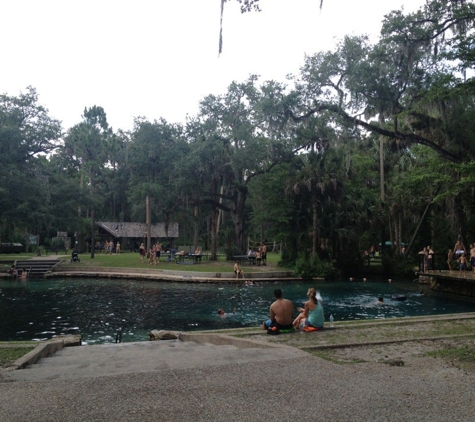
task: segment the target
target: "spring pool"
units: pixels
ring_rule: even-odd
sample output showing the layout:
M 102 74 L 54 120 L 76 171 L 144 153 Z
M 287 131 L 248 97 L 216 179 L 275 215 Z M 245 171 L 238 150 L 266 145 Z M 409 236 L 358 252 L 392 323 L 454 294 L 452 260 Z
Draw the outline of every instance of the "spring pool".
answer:
M 409 282 L 351 282 L 347 281 L 333 282 L 280 281 L 253 285 L 179 283 L 127 280 L 83 279 L 70 278 L 22 282 L 0 281 L 0 341 L 43 340 L 62 334 L 81 334 L 84 344 L 114 342 L 118 327 L 122 327 L 122 341 L 126 342 L 147 340 L 151 329 L 186 331 L 258 326 L 267 316 L 275 288 L 282 288 L 285 297 L 293 301 L 295 306 L 301 306 L 305 299 L 308 287 L 316 287 L 323 297 L 326 321 L 332 313 L 336 321 L 471 312 L 475 310 L 475 304 L 465 299 L 439 296 L 428 291 L 424 296 L 419 293 L 420 284 Z M 401 301 L 390 300 L 393 294 L 404 294 L 407 300 Z M 223 318 L 217 315 L 217 308 L 222 308 L 228 313 L 236 312 Z M 379 295 L 384 297 L 384 305 L 375 304 Z

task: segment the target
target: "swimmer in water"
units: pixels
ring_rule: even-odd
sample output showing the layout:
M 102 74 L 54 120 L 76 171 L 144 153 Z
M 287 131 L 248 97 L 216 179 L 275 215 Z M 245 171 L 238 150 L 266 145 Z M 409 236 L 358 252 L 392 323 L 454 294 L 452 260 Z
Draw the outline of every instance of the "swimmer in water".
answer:
M 235 314 L 236 310 L 236 308 L 234 308 L 232 313 L 227 313 L 221 308 L 219 308 L 217 312 L 217 313 L 220 317 L 224 317 Z
M 381 296 L 380 295 L 378 299 L 375 303 L 375 304 L 380 305 L 380 304 L 384 304 L 384 298 Z

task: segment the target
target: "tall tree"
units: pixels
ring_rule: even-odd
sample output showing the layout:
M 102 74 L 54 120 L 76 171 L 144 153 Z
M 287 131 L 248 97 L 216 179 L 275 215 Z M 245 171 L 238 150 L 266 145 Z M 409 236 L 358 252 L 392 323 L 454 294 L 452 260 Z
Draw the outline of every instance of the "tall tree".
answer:
M 134 129 L 131 135 L 131 140 L 128 151 L 128 166 L 130 174 L 128 189 L 131 206 L 131 217 L 136 221 L 145 221 L 145 199 L 147 195 L 151 198 L 152 214 L 152 220 L 162 219 L 167 227 L 176 211 L 178 191 L 173 188 L 176 180 L 175 164 L 181 155 L 186 155 L 187 153 L 182 134 L 182 126 L 177 124 L 170 124 L 164 119 L 152 122 L 141 119 L 136 119 Z
M 77 163 L 80 175 L 80 184 L 79 188 L 81 192 L 87 191 L 88 195 L 83 195 L 87 200 L 86 204 L 78 204 L 78 215 L 83 216 L 90 220 L 90 242 L 91 258 L 94 258 L 95 230 L 96 215 L 95 214 L 98 204 L 99 198 L 97 190 L 98 184 L 102 180 L 104 168 L 108 160 L 109 153 L 108 148 L 108 138 L 112 135 L 112 131 L 107 122 L 107 117 L 103 108 L 98 106 L 84 109 L 83 121 L 70 129 L 65 139 L 65 147 L 67 152 L 73 156 Z M 80 248 L 84 251 L 84 237 L 79 235 Z M 87 207 L 84 211 L 84 205 Z
M 272 96 L 281 97 L 286 88 L 281 84 L 271 83 L 258 88 L 256 85 L 258 78 L 251 75 L 244 83 L 233 82 L 229 87 L 227 93 L 221 96 L 208 96 L 200 103 L 200 112 L 198 118 L 203 122 L 212 122 L 216 136 L 225 141 L 225 163 L 229 170 L 225 174 L 226 193 L 224 198 L 233 220 L 234 228 L 234 247 L 241 252 L 246 249 L 245 240 L 245 211 L 248 194 L 248 185 L 252 179 L 264 174 L 277 164 L 289 160 L 293 155 L 293 149 L 294 143 L 289 134 L 279 128 L 279 122 L 275 122 L 275 127 L 271 133 L 272 119 L 273 115 L 265 110 L 268 102 L 272 102 Z
M 61 137 L 61 123 L 48 115 L 48 110 L 38 103 L 38 96 L 35 89 L 28 87 L 26 92 L 22 93 L 18 96 L 0 95 L 0 207 L 1 211 L 0 220 L 0 236 L 5 235 L 10 238 L 16 226 L 21 226 L 26 231 L 35 233 L 44 229 L 47 221 L 51 218 L 48 207 L 42 206 L 36 201 L 42 196 L 38 193 L 47 191 L 47 178 L 43 175 L 41 167 L 38 163 L 38 156 L 51 153 L 59 144 Z M 32 210 L 36 217 L 30 213 L 28 219 L 23 219 L 25 215 L 16 211 L 23 208 Z

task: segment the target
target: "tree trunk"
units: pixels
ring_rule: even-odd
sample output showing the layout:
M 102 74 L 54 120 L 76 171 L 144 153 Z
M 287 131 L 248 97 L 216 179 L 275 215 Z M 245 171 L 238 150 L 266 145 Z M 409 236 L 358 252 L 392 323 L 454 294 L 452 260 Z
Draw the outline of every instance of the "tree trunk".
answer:
M 40 243 L 40 233 L 38 229 L 37 236 L 37 243 L 36 247 L 37 245 L 36 251 L 37 249 L 37 256 L 41 256 Z
M 388 215 L 388 225 L 390 241 L 390 247 L 393 252 L 394 248 L 394 244 L 395 245 L 394 239 L 394 235 L 395 229 L 393 232 L 393 225 L 391 216 L 391 212 L 389 210 Z M 383 242 L 383 247 L 385 247 L 385 239 Z
M 313 197 L 312 200 L 312 256 L 316 256 L 317 252 L 318 244 L 318 201 L 315 191 L 311 193 Z
M 80 229 L 78 231 L 77 229 L 77 234 L 76 238 L 79 239 L 78 250 L 78 252 L 83 252 L 84 250 L 84 242 L 83 237 L 84 237 Z M 82 195 L 83 192 L 84 180 L 84 172 L 82 164 L 81 163 L 80 174 L 80 184 L 79 188 Z M 81 203 L 79 203 L 77 211 L 78 211 L 78 216 L 80 220 L 81 217 L 82 210 L 81 206 Z
M 194 208 L 194 213 L 193 228 L 194 230 L 193 239 L 194 251 L 199 245 L 199 208 L 196 204 Z
M 148 254 L 151 248 L 151 217 L 150 202 L 150 198 L 147 194 L 146 199 L 146 218 L 147 236 L 146 253 Z
M 439 186 L 436 190 L 433 196 L 429 201 L 425 209 L 417 227 L 406 250 L 404 257 L 404 261 L 407 261 L 407 257 L 408 257 L 416 238 L 428 212 L 433 199 L 438 193 L 441 187 Z
M 396 238 L 397 256 L 401 255 L 402 247 L 402 213 L 400 209 L 397 214 L 397 221 L 396 234 Z
M 220 225 L 224 220 L 224 211 L 221 209 L 219 209 L 219 213 L 217 222 L 216 233 L 217 234 L 219 233 Z M 220 192 L 219 203 L 222 204 L 223 200 L 224 188 L 224 184 L 222 184 L 220 188 Z
M 385 187 L 384 160 L 384 139 L 383 135 L 380 135 L 380 188 L 380 200 L 384 205 L 385 199 Z
M 91 233 L 91 255 L 91 259 L 94 259 L 95 249 L 94 244 L 95 246 L 95 214 L 94 209 L 91 209 L 91 226 L 92 224 Z
M 466 242 L 466 223 L 463 205 L 462 201 L 461 192 L 454 197 L 454 210 L 456 230 L 458 231 L 458 236 L 462 242 Z
M 234 225 L 234 246 L 237 251 L 241 253 L 245 252 L 244 226 L 244 211 L 247 193 L 242 191 L 243 190 L 238 190 L 237 196 L 235 201 L 235 205 L 234 209 L 231 213 Z
M 213 207 L 211 212 L 210 223 L 210 237 L 211 255 L 210 259 L 216 261 L 217 259 L 217 230 L 219 222 L 220 214 L 219 209 Z

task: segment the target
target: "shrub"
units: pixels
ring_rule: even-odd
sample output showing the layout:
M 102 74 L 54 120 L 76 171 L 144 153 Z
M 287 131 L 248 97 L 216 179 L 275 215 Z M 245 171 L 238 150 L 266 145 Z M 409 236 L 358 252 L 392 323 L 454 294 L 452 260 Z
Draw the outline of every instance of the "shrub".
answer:
M 321 277 L 326 278 L 334 274 L 334 269 L 330 261 L 323 260 L 317 255 L 310 255 L 306 254 L 303 256 L 299 256 L 296 261 L 295 266 L 295 273 L 300 277 L 306 279 L 306 278 Z

